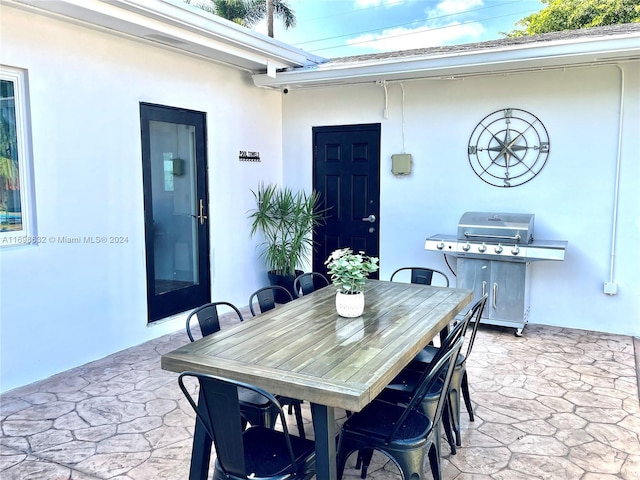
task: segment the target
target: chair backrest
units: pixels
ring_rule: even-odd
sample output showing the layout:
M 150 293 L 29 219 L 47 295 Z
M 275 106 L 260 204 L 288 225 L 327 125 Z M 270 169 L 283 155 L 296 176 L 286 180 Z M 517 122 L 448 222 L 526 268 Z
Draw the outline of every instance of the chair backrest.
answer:
M 472 317 L 473 310 L 471 308 L 459 322 L 454 325 L 438 349 L 430 363 L 435 364 L 444 356 L 454 343 L 464 336 L 468 328 L 468 326 Z M 423 377 L 428 374 L 429 369 L 423 373 Z
M 188 315 L 186 322 L 186 331 L 191 342 L 195 341 L 191 331 L 191 323 L 194 316 L 197 320 L 203 337 L 207 336 L 220 330 L 221 329 L 220 324 L 218 310 L 218 306 L 226 306 L 235 311 L 240 321 L 244 321 L 242 315 L 237 307 L 228 302 L 221 301 L 206 304 L 195 309 Z
M 240 413 L 238 398 L 238 391 L 239 387 L 258 393 L 271 403 L 276 406 L 284 434 L 282 438 L 290 455 L 291 461 L 291 472 L 295 471 L 296 461 L 282 408 L 274 396 L 255 386 L 215 376 L 194 372 L 184 372 L 179 377 L 178 382 L 183 393 L 196 414 L 198 420 L 212 439 L 214 444 L 218 463 L 227 478 L 233 477 L 246 478 L 253 472 L 246 472 L 245 463 L 247 456 L 251 454 L 256 456 L 257 452 L 246 452 L 243 438 L 242 419 Z M 199 395 L 197 404 L 183 381 L 188 377 L 192 377 L 197 379 L 199 383 Z M 252 429 L 267 429 L 260 426 L 250 426 L 245 432 Z
M 420 409 L 421 403 L 426 394 L 431 391 L 437 382 L 442 381 L 442 388 L 439 394 L 437 405 L 433 419 L 434 426 L 440 421 L 445 403 L 448 394 L 456 359 L 464 342 L 464 336 L 458 336 L 455 342 L 442 347 L 443 353 L 438 359 L 434 358 L 428 369 L 424 373 L 414 389 L 414 393 L 387 439 L 390 442 L 412 412 Z
M 317 272 L 308 272 L 302 274 L 295 278 L 293 285 L 294 291 L 298 297 L 309 294 L 316 290 L 326 286 L 330 283 L 326 276 Z
M 434 274 L 441 276 L 446 287 L 449 287 L 449 280 L 446 274 L 438 270 L 422 267 L 403 267 L 396 270 L 390 277 L 390 281 L 394 281 L 394 278 L 398 273 L 409 270 L 410 272 L 410 283 L 417 284 L 432 285 Z
M 287 289 L 281 286 L 274 285 L 274 286 L 263 287 L 251 294 L 249 301 L 249 305 L 252 316 L 257 316 L 253 305 L 254 299 L 257 299 L 260 311 L 262 313 L 275 308 L 275 301 L 274 292 L 277 291 L 281 292 L 281 295 L 287 298 L 286 303 L 293 300 L 293 297 Z
M 470 319 L 473 319 L 474 323 L 471 335 L 469 337 L 469 341 L 467 347 L 466 353 L 464 357 L 466 361 L 472 350 L 483 311 L 487 302 L 488 294 L 486 294 L 469 310 Z M 466 337 L 466 331 L 465 334 Z

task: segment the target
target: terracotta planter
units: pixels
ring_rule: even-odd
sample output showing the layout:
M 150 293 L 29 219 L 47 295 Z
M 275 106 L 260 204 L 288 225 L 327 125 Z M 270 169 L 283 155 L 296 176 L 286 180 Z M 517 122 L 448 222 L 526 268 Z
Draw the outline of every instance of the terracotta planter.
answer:
M 354 294 L 345 294 L 337 291 L 336 296 L 336 310 L 339 316 L 347 318 L 355 318 L 361 316 L 364 310 L 364 294 L 361 292 Z

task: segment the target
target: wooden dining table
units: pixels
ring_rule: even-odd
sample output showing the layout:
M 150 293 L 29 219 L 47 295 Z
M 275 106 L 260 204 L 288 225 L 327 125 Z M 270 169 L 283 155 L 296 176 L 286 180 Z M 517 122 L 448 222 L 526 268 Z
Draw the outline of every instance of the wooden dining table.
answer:
M 376 397 L 414 356 L 445 328 L 472 299 L 473 292 L 468 290 L 373 280 L 368 280 L 364 290 L 365 310 L 361 317 L 351 319 L 339 317 L 335 309 L 335 289 L 330 285 L 258 316 L 183 346 L 162 356 L 161 368 L 175 372 L 193 371 L 215 375 L 253 384 L 275 394 L 310 401 L 316 448 L 316 475 L 318 480 L 336 480 L 336 437 L 338 429 L 334 417 L 334 408 L 358 412 Z M 197 421 L 191 463 L 190 480 L 207 480 L 212 441 Z

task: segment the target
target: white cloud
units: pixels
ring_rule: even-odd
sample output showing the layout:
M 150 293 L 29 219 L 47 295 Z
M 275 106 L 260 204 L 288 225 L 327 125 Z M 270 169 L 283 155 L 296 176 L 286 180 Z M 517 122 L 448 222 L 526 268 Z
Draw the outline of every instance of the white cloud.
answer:
M 390 6 L 393 5 L 397 5 L 401 4 L 405 0 L 355 0 L 355 4 L 357 8 L 361 8 L 376 7 L 380 5 Z
M 444 0 L 437 4 L 435 9 L 431 10 L 431 13 L 435 16 L 443 14 L 453 14 L 462 13 L 475 8 L 482 7 L 483 5 L 483 0 Z
M 385 30 L 379 33 L 368 33 L 349 40 L 345 43 L 352 46 L 360 46 L 368 50 L 385 51 L 394 51 L 473 42 L 479 40 L 486 31 L 482 24 L 476 22 L 459 20 L 463 13 L 483 7 L 483 0 L 443 0 L 432 8 L 425 10 L 425 23 L 420 26 L 411 28 L 405 27 L 398 27 Z M 379 3 L 386 0 L 356 0 L 360 2 Z M 455 16 L 456 20 L 449 18 Z
M 461 24 L 457 23 L 452 23 L 444 27 L 434 28 L 423 26 L 414 29 L 402 28 L 403 27 L 386 30 L 379 34 L 365 34 L 349 40 L 345 43 L 352 46 L 361 46 L 369 50 L 373 49 L 381 52 L 433 47 L 464 42 L 469 43 L 476 41 L 485 31 L 484 27 L 478 23 Z

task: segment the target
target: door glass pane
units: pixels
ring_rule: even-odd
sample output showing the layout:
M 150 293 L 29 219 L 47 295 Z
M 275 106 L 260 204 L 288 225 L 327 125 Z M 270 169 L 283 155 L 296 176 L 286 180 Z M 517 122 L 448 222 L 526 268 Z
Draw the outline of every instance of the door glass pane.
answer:
M 198 256 L 197 227 L 199 202 L 196 197 L 195 154 L 195 126 L 155 121 L 149 121 L 152 188 L 154 259 L 155 283 L 156 295 L 197 284 L 199 275 L 197 262 Z

